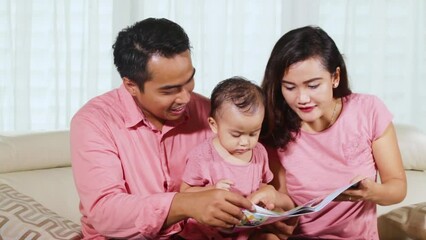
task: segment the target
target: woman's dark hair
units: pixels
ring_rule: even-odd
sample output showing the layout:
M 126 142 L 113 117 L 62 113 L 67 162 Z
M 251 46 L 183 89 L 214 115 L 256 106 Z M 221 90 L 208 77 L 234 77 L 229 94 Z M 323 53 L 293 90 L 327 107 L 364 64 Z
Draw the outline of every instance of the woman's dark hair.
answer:
M 318 58 L 324 67 L 329 73 L 334 74 L 337 68 L 340 67 L 340 81 L 338 87 L 333 89 L 333 98 L 339 98 L 351 94 L 348 81 L 347 71 L 343 57 L 332 38 L 321 28 L 314 26 L 308 26 L 292 30 L 283 35 L 274 46 L 267 64 L 261 86 L 264 92 L 266 100 L 265 110 L 265 119 L 263 123 L 261 141 L 265 144 L 274 147 L 278 147 L 285 148 L 288 143 L 295 140 L 296 135 L 300 133 L 301 120 L 298 116 L 289 106 L 286 102 L 282 94 L 282 80 L 284 75 L 288 70 L 291 65 L 312 58 Z
M 224 102 L 229 102 L 233 104 L 242 112 L 248 114 L 252 114 L 257 111 L 260 106 L 264 106 L 265 101 L 262 90 L 259 86 L 255 84 L 244 78 L 236 76 L 219 82 L 213 90 L 211 96 L 211 109 L 210 116 L 214 118 L 217 116 L 218 111 Z
M 153 55 L 157 55 L 169 58 L 191 49 L 189 39 L 183 28 L 177 24 L 167 19 L 148 18 L 120 31 L 113 46 L 114 63 L 121 77 L 126 77 L 136 83 L 142 92 L 144 88 L 144 83 L 150 79 L 150 74 L 147 68 L 147 63 Z

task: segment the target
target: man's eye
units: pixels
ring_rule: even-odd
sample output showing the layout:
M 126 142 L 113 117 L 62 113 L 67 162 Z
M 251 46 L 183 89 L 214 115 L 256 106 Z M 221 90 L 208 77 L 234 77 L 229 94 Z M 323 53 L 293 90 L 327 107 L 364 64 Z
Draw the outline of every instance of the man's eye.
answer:
M 171 89 L 169 90 L 162 91 L 162 94 L 167 95 L 171 95 L 176 93 L 177 92 L 179 91 L 175 89 Z

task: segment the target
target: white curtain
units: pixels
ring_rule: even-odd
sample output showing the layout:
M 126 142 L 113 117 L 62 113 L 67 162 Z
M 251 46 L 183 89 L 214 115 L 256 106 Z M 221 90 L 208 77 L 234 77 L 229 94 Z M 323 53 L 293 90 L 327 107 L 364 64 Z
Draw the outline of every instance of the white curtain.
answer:
M 426 3 L 421 0 L 342 0 L 271 0 L 267 1 L 249 0 L 160 0 L 7 0 L 0 0 L 0 131 L 36 131 L 60 129 L 67 129 L 72 115 L 89 99 L 120 85 L 121 81 L 113 64 L 111 47 L 118 32 L 123 28 L 147 17 L 165 17 L 177 22 L 188 32 L 193 48 L 193 63 L 197 70 L 195 90 L 208 97 L 216 82 L 239 74 L 260 84 L 267 60 L 274 44 L 287 30 L 307 25 L 318 25 L 329 33 L 345 56 L 347 62 L 352 89 L 357 92 L 370 93 L 379 96 L 393 113 L 395 122 L 416 125 L 426 131 L 426 106 L 423 102 L 426 97 Z

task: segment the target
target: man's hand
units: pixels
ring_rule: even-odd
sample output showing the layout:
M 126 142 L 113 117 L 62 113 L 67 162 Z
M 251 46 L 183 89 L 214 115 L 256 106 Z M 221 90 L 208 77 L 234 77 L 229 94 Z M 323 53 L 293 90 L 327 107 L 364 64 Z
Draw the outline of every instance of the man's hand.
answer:
M 230 228 L 239 223 L 244 218 L 244 214 L 242 213 L 242 209 L 248 209 L 254 212 L 254 206 L 249 200 L 238 194 L 232 192 L 219 189 L 215 189 L 199 192 L 177 193 L 173 199 L 170 211 L 166 223 L 165 227 L 187 218 L 193 218 L 199 223 L 214 227 L 223 228 Z

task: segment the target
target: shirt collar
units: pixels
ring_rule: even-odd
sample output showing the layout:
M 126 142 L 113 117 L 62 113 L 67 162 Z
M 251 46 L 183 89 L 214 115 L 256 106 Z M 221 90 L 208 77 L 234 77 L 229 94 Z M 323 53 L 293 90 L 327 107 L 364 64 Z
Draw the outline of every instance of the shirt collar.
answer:
M 123 83 L 118 90 L 118 92 L 122 106 L 124 106 L 125 113 L 124 116 L 125 124 L 126 128 L 130 128 L 133 127 L 145 119 L 145 117 L 143 113 L 136 103 L 132 96 L 131 95 L 126 89 Z
M 124 107 L 125 111 L 125 116 L 124 116 L 126 128 L 130 128 L 135 126 L 141 122 L 148 126 L 152 126 L 146 118 L 144 114 L 135 101 L 129 92 L 128 92 L 125 87 L 122 83 L 118 91 L 119 96 L 121 102 Z M 175 121 L 166 121 L 163 126 L 168 126 L 172 128 L 178 125 L 187 121 L 190 115 L 189 111 L 189 107 L 187 107 L 184 114 L 184 117 L 179 119 Z

